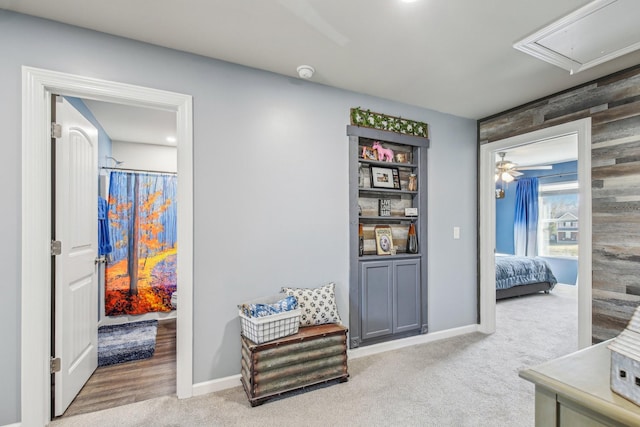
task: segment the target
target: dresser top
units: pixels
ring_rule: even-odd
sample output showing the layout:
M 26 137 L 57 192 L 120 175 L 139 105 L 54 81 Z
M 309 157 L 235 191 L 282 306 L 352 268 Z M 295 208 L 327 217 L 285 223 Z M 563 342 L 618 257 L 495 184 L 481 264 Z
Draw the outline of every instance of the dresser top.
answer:
M 640 425 L 640 407 L 613 392 L 610 387 L 610 371 L 611 351 L 606 347 L 611 341 L 606 341 L 590 347 L 531 368 L 520 371 L 520 377 L 554 392 L 583 406 L 591 408 L 598 412 L 622 423 L 632 425 Z

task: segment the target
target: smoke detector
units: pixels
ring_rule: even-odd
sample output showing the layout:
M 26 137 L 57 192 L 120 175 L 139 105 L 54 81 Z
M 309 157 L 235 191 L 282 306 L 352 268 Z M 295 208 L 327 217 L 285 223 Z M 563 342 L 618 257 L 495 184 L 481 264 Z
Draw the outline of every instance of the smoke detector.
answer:
M 313 75 L 315 73 L 315 69 L 311 66 L 307 65 L 301 65 L 297 67 L 297 71 L 300 78 L 306 79 L 310 79 Z

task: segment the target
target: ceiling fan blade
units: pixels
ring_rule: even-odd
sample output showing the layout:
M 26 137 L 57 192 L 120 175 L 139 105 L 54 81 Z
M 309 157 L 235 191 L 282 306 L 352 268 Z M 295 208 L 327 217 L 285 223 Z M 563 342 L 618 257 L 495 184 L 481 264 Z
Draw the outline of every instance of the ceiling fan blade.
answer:
M 524 166 L 516 167 L 516 170 L 550 170 L 552 169 L 552 165 L 538 165 L 536 166 Z
M 515 177 L 516 177 L 524 175 L 523 173 L 516 171 L 518 170 L 513 169 L 506 172 L 510 174 Z

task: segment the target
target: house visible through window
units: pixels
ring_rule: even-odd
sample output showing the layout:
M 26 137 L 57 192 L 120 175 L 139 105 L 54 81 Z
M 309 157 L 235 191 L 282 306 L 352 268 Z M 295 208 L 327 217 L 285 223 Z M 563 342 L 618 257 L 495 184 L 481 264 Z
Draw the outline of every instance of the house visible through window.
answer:
M 539 211 L 538 234 L 538 255 L 552 257 L 578 257 L 579 230 L 578 213 L 578 182 L 563 182 L 563 183 L 541 184 L 539 188 Z

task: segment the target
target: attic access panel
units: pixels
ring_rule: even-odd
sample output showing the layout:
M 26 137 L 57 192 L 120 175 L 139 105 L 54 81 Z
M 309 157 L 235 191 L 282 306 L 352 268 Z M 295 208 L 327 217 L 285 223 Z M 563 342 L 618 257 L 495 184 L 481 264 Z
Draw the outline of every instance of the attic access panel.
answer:
M 514 48 L 518 49 L 535 57 L 567 70 L 572 74 L 582 71 L 636 50 L 640 48 L 640 26 L 637 22 L 640 12 L 640 0 L 596 0 L 514 44 Z

